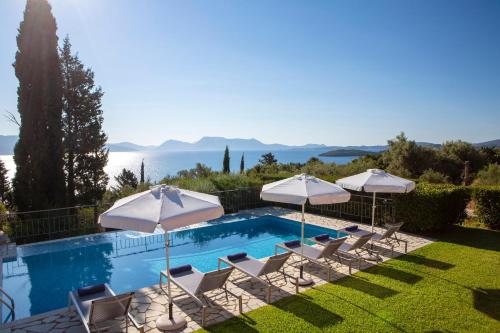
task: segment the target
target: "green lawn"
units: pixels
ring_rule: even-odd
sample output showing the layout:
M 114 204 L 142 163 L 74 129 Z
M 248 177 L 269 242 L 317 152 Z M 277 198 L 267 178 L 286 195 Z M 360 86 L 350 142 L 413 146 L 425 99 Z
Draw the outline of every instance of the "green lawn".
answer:
M 500 233 L 486 230 L 458 227 L 451 232 L 440 237 L 440 241 L 398 258 L 392 260 L 332 283 L 315 288 L 299 295 L 285 298 L 277 302 L 208 328 L 208 332 L 355 332 L 500 332 Z

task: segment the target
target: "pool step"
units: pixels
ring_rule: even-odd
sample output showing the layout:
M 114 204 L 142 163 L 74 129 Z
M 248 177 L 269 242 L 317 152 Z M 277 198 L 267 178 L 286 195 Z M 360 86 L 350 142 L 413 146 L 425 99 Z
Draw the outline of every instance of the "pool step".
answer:
M 0 258 L 4 261 L 12 261 L 17 259 L 17 247 L 15 242 L 7 242 L 3 243 L 0 243 Z

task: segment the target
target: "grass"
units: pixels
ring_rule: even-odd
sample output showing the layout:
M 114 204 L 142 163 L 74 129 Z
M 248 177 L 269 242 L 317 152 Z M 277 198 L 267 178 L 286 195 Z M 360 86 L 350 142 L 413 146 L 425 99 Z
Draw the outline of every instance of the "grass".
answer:
M 240 333 L 263 332 L 462 332 L 500 332 L 500 232 L 472 228 L 456 227 L 453 231 L 441 237 L 439 241 L 401 257 L 391 260 L 362 272 L 287 298 L 216 325 L 207 328 L 206 332 L 236 332 Z

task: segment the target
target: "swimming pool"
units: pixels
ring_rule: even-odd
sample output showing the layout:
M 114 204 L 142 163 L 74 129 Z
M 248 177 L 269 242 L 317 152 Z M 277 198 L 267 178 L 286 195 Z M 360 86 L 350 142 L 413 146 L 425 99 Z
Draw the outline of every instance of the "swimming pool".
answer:
M 86 285 L 107 282 L 117 292 L 130 291 L 157 284 L 159 280 L 159 271 L 165 269 L 165 255 L 164 236 L 162 230 L 158 229 L 154 234 L 148 234 L 124 231 L 90 235 L 19 246 L 17 260 L 3 263 L 3 288 L 14 297 L 16 306 L 16 318 L 22 318 L 67 306 L 67 292 Z M 274 245 L 280 242 L 300 238 L 300 222 L 269 215 L 254 217 L 249 215 L 235 214 L 189 228 L 181 229 L 169 233 L 171 244 L 171 266 L 190 264 L 202 271 L 209 271 L 217 268 L 217 258 L 231 253 L 244 251 L 258 259 L 274 254 Z M 332 237 L 338 236 L 335 230 L 312 225 L 305 225 L 305 237 L 311 237 L 318 234 L 327 233 Z

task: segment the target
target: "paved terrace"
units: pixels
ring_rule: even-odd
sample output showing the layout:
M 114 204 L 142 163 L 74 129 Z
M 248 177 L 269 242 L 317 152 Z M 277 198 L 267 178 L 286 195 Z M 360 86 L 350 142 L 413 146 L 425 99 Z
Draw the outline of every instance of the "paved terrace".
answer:
M 0 328 L 0 333 L 13 332 L 19 333 L 26 332 L 51 332 L 55 333 L 66 332 L 71 333 L 84 332 L 83 326 L 73 309 L 61 309 L 19 320 L 5 325 Z M 132 313 L 140 324 L 144 324 L 144 332 L 160 332 L 156 329 L 155 322 L 166 310 L 167 298 L 158 285 L 137 290 L 132 305 Z M 266 290 L 264 286 L 257 282 L 252 281 L 238 271 L 233 271 L 228 288 L 237 295 L 242 295 L 243 301 L 243 312 L 251 311 L 265 305 Z M 223 294 L 216 292 L 207 294 L 213 302 L 207 310 L 207 321 L 208 325 L 223 321 L 238 314 L 238 304 L 236 299 L 230 297 L 228 302 Z M 200 328 L 201 322 L 201 309 L 194 301 L 187 297 L 174 298 L 174 312 L 187 318 L 188 326 L 181 332 L 191 332 Z M 320 225 L 328 228 L 339 229 L 355 223 L 349 221 L 310 214 L 306 214 L 306 221 L 310 224 Z M 256 216 L 271 214 L 294 220 L 300 221 L 301 217 L 300 212 L 287 209 L 271 207 L 243 211 Z M 270 278 L 278 288 L 273 288 L 272 295 L 272 302 L 295 293 L 295 288 L 292 282 L 285 283 L 281 274 Z M 308 263 L 305 267 L 305 273 L 311 276 L 316 286 L 326 283 L 327 271 Z M 415 250 L 432 242 L 433 240 L 409 234 L 400 233 L 403 239 L 408 240 L 408 252 Z M 348 267 L 344 265 L 337 265 L 333 279 L 336 280 L 348 274 Z M 111 322 L 109 332 L 125 332 L 124 321 Z M 288 273 L 295 275 L 298 270 L 293 266 L 300 258 L 293 258 L 285 268 Z M 404 254 L 404 244 L 399 248 L 395 248 L 394 257 Z M 389 259 L 390 250 L 382 252 L 382 257 L 384 261 Z M 370 230 L 370 225 L 359 224 L 360 229 Z M 365 269 L 374 264 L 365 262 L 360 269 Z M 173 294 L 180 294 L 180 290 L 173 287 Z M 129 332 L 136 332 L 135 327 L 129 326 Z M 302 291 L 310 288 L 299 288 Z M 358 269 L 353 269 L 354 274 Z

